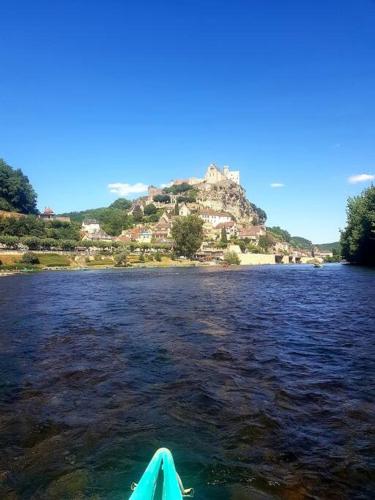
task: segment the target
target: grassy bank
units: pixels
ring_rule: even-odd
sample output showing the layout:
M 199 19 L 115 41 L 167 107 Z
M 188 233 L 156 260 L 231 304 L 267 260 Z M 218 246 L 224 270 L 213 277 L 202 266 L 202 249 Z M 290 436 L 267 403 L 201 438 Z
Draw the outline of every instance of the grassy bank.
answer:
M 129 254 L 126 266 L 116 266 L 115 256 L 98 254 L 94 256 L 87 256 L 76 254 L 43 253 L 37 252 L 34 254 L 40 262 L 33 264 L 26 263 L 22 261 L 24 254 L 20 253 L 14 254 L 0 254 L 0 274 L 9 274 L 24 271 L 28 272 L 33 271 L 53 269 L 85 269 L 83 268 L 98 269 L 120 267 L 156 267 L 160 268 L 171 267 L 183 267 L 195 265 L 199 265 L 197 261 L 183 260 L 174 260 L 167 256 L 163 255 L 157 260 L 151 255 Z

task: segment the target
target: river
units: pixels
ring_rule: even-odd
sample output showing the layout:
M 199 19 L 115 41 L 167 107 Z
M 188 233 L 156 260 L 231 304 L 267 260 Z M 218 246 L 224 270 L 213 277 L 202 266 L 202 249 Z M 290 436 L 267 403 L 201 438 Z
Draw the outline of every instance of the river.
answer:
M 283 498 L 294 500 L 308 498 L 335 499 L 371 498 L 375 492 L 374 471 L 375 270 L 332 264 L 319 269 L 308 266 L 277 266 L 232 267 L 228 268 L 142 269 L 38 273 L 0 278 L 0 498 L 5 499 L 126 499 L 130 494 L 130 483 L 138 480 L 153 452 L 160 446 L 170 447 L 185 487 L 194 487 L 196 499 L 233 500 Z

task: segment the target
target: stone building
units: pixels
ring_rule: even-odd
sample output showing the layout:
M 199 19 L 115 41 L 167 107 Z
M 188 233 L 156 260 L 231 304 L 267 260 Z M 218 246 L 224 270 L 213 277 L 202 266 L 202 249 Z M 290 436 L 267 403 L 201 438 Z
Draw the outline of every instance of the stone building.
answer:
M 232 219 L 232 217 L 229 213 L 216 211 L 209 208 L 203 208 L 199 213 L 200 218 L 206 223 L 210 223 L 214 227 L 222 223 L 230 222 Z
M 38 216 L 41 219 L 47 221 L 57 221 L 70 223 L 71 221 L 70 217 L 64 216 L 57 216 L 52 208 L 49 207 L 45 207 L 44 211 Z
M 206 172 L 204 179 L 206 183 L 211 184 L 215 184 L 227 180 L 229 180 L 239 185 L 240 183 L 240 171 L 231 171 L 228 166 L 224 166 L 223 170 L 219 169 L 215 164 L 210 164 Z

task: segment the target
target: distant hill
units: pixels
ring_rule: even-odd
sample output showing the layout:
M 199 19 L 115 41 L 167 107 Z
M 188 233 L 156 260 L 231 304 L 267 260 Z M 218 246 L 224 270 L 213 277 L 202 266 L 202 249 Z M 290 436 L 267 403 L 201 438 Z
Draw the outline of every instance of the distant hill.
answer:
M 297 236 L 292 236 L 290 242 L 293 247 L 303 249 L 311 249 L 312 245 L 312 242 L 309 240 L 305 238 Z
M 322 251 L 328 251 L 339 250 L 340 248 L 340 242 L 336 241 L 338 242 L 327 243 L 314 245 L 317 247 Z

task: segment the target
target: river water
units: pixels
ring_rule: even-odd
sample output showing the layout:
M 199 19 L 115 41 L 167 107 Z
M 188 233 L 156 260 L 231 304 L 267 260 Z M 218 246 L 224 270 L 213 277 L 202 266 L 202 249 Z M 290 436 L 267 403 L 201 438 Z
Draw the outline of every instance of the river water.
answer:
M 375 497 L 374 468 L 375 270 L 332 264 L 321 269 L 301 265 L 219 269 L 208 268 L 111 270 L 80 272 L 49 272 L 0 278 L 0 497 L 4 499 L 128 499 L 132 480 L 137 481 L 154 451 L 162 445 L 170 448 L 185 486 L 194 487 L 196 499 L 249 499 L 284 498 L 293 500 L 307 498 L 338 499 Z

